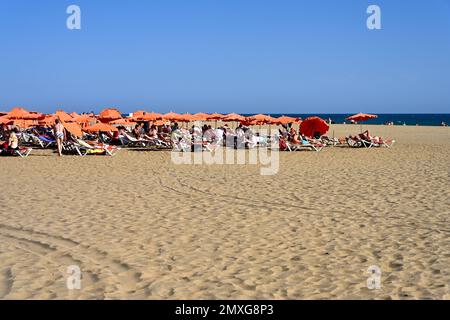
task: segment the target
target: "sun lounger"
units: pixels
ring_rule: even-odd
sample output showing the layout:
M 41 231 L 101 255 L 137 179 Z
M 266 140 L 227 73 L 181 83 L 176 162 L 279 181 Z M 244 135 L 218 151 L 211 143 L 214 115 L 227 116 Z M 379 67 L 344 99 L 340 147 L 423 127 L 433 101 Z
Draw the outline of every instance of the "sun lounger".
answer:
M 385 140 L 382 138 L 378 138 L 380 139 L 371 139 L 372 148 L 373 147 L 384 147 L 388 148 L 392 147 L 395 143 L 396 141 L 392 139 L 389 139 Z
M 18 156 L 22 158 L 28 157 L 31 152 L 34 149 L 30 148 L 21 147 L 17 149 L 0 149 L 0 156 Z
M 147 147 L 153 145 L 154 145 L 155 142 L 152 140 L 142 139 L 138 139 L 134 137 L 128 133 L 124 133 L 121 138 L 122 143 L 127 146 L 132 147 Z
M 347 137 L 347 144 L 351 147 L 362 148 L 362 147 L 366 148 L 381 147 L 385 147 L 389 148 L 393 146 L 396 141 L 392 139 L 389 139 L 385 140 L 382 138 L 363 139 L 360 137 L 354 138 L 356 137 Z
M 76 139 L 76 141 L 67 141 L 63 143 L 63 150 L 69 153 L 73 153 L 83 157 L 87 155 L 95 155 L 93 154 L 114 156 L 120 149 L 114 146 L 106 145 L 91 145 L 84 141 L 80 139 Z
M 34 138 L 37 138 L 37 141 L 42 148 L 47 148 L 53 145 L 56 145 L 56 140 L 54 139 L 50 139 L 44 136 L 40 136 L 34 136 Z
M 151 137 L 147 135 L 144 135 L 145 139 L 149 142 L 149 146 L 155 146 L 161 148 L 169 148 L 171 147 L 169 143 L 164 140 L 160 139 L 159 137 L 157 138 Z
M 324 144 L 318 141 L 310 141 L 302 143 L 296 144 L 288 141 L 286 142 L 287 148 L 287 150 L 292 151 L 309 150 L 319 152 L 326 146 Z
M 322 136 L 320 139 L 320 140 L 324 145 L 329 146 L 335 146 L 340 145 L 342 140 L 341 140 L 337 138 L 331 138 L 326 136 Z M 345 140 L 344 141 L 345 143 Z
M 76 139 L 77 143 L 83 148 L 87 149 L 88 150 L 88 154 L 91 153 L 101 150 L 103 150 L 106 154 L 110 156 L 114 156 L 120 149 L 114 146 L 107 145 L 105 144 L 101 144 L 91 145 L 83 140 L 79 139 Z
M 14 150 L 17 155 L 23 158 L 28 157 L 31 152 L 34 149 L 30 148 L 21 148 Z

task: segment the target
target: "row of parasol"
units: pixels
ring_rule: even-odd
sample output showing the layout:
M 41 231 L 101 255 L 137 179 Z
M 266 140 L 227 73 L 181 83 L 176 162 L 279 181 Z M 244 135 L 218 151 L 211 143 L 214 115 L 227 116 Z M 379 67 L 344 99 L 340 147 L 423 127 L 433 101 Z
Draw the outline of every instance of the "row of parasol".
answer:
M 11 125 L 15 125 L 22 128 L 26 128 L 39 125 L 48 126 L 54 126 L 56 119 L 60 119 L 66 127 L 71 127 L 71 132 L 76 131 L 78 136 L 83 131 L 88 132 L 111 131 L 117 131 L 117 125 L 131 126 L 138 122 L 142 122 L 149 121 L 156 125 L 163 125 L 169 122 L 181 122 L 186 123 L 198 121 L 210 121 L 233 122 L 240 123 L 247 126 L 260 125 L 275 125 L 300 124 L 300 133 L 310 136 L 317 134 L 325 134 L 329 129 L 329 124 L 324 120 L 318 117 L 310 117 L 304 120 L 288 116 L 272 117 L 268 115 L 260 114 L 249 116 L 245 116 L 234 113 L 226 114 L 227 115 L 217 113 L 209 114 L 205 113 L 189 114 L 179 114 L 172 112 L 166 114 L 162 114 L 140 110 L 133 113 L 132 117 L 123 117 L 119 110 L 112 108 L 102 110 L 98 115 L 91 114 L 78 114 L 74 112 L 70 114 L 62 110 L 58 110 L 53 114 L 45 114 L 34 112 L 30 112 L 22 108 L 14 108 L 9 112 L 0 117 L 0 124 Z M 378 117 L 376 115 L 358 114 L 346 119 L 359 122 Z

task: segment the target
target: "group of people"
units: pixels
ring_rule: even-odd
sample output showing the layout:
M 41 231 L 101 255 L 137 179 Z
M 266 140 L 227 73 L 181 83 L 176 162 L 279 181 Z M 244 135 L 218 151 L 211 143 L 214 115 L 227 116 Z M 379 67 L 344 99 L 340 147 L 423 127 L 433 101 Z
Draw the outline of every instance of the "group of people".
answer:
M 20 132 L 18 128 L 13 126 L 4 125 L 0 127 L 0 150 L 3 151 L 2 154 L 8 155 L 13 153 L 10 151 L 19 150 L 19 140 Z M 51 135 L 55 139 L 59 156 L 62 156 L 63 142 L 66 137 L 65 133 L 65 129 L 60 120 L 56 118 L 55 126 L 50 129 L 47 133 L 47 135 Z M 33 130 L 36 134 L 41 135 L 34 127 Z

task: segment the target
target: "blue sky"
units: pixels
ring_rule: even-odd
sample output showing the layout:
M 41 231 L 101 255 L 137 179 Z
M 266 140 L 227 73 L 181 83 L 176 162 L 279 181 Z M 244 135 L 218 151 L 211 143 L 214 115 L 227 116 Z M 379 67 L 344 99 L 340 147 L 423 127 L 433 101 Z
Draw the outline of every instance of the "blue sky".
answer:
M 113 0 L 39 0 L 0 0 L 0 110 L 7 110 L 16 105 L 43 112 L 51 112 L 60 107 L 70 111 L 97 111 L 108 106 L 118 107 L 125 113 L 141 108 L 161 112 L 173 111 L 180 112 L 301 113 L 351 113 L 360 111 L 382 113 L 450 113 L 450 0 L 373 1 L 355 0 L 338 1 L 332 0 L 148 0 L 117 1 Z M 382 30 L 371 31 L 366 28 L 366 10 L 369 4 L 378 4 L 382 11 Z M 66 29 L 66 7 L 71 4 L 80 5 L 82 13 L 82 30 Z

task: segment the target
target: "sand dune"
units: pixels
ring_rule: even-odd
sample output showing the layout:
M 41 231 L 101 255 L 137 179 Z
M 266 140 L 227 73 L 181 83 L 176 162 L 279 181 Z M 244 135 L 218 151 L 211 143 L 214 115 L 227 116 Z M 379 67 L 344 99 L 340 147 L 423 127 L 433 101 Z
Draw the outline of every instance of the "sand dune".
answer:
M 450 128 L 370 126 L 372 133 L 395 138 L 398 142 L 393 149 L 371 149 L 329 148 L 319 153 L 311 152 L 281 153 L 279 174 L 261 177 L 258 165 L 174 165 L 168 152 L 143 152 L 123 150 L 115 157 L 58 157 L 50 151 L 36 149 L 28 159 L 0 158 L 0 299 L 328 299 L 450 299 Z M 67 290 L 67 268 L 77 264 L 82 272 L 82 290 Z M 366 287 L 367 267 L 378 265 L 382 272 L 380 289 L 371 290 Z M 333 125 L 329 134 L 340 136 L 357 132 L 360 126 Z

